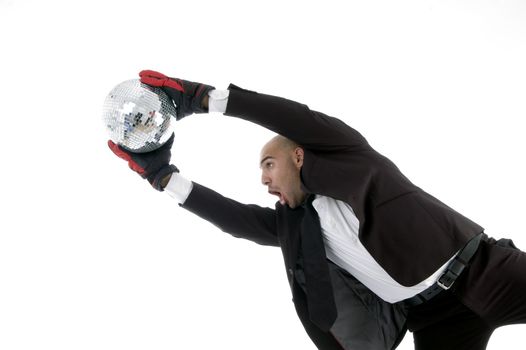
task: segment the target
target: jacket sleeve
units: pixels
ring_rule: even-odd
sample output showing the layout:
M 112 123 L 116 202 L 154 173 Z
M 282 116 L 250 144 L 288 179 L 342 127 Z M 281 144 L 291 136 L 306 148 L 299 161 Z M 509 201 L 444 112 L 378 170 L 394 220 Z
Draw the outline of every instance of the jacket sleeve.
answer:
M 360 133 L 340 120 L 309 109 L 306 105 L 279 97 L 259 93 L 242 89 L 232 84 L 228 87 L 230 91 L 225 115 L 237 117 L 257 124 L 284 136 L 309 149 L 324 151 L 364 148 L 368 147 L 367 141 Z
M 193 188 L 185 202 L 181 206 L 213 224 L 223 231 L 230 234 L 235 237 L 247 239 L 262 245 L 279 246 L 276 229 L 276 219 L 275 210 L 254 205 L 250 205 L 244 204 L 223 196 L 212 190 L 194 182 Z

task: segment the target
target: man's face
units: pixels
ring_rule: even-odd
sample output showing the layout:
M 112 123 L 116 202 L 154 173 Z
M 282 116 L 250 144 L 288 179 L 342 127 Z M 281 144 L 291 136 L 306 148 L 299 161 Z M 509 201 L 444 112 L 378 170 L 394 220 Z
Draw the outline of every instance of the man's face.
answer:
M 301 204 L 304 200 L 306 195 L 301 188 L 300 171 L 303 164 L 303 150 L 299 147 L 292 146 L 279 137 L 273 139 L 266 144 L 262 149 L 260 157 L 260 167 L 262 171 L 262 175 L 261 180 L 263 185 L 268 186 L 268 193 L 278 196 L 279 202 L 283 205 L 287 204 L 290 208 L 294 208 Z

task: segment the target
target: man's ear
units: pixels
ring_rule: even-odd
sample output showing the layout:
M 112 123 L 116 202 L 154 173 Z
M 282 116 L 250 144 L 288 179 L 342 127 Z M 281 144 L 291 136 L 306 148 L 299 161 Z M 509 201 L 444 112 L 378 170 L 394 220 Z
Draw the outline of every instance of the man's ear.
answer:
M 296 166 L 298 169 L 302 167 L 304 159 L 304 151 L 301 147 L 297 147 L 294 151 L 294 162 Z

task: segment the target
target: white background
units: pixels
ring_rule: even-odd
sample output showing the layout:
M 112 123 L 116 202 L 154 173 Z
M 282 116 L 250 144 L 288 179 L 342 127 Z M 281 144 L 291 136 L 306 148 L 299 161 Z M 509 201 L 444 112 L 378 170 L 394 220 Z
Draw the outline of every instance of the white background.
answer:
M 147 68 L 226 89 L 229 82 L 261 92 L 287 97 L 344 120 L 365 135 L 373 147 L 392 159 L 412 181 L 486 228 L 490 235 L 513 238 L 518 246 L 526 247 L 524 223 L 526 188 L 524 121 L 526 113 L 526 3 L 522 1 L 445 1 L 421 0 L 340 2 L 278 1 L 113 1 L 97 2 L 0 0 L 0 117 L 2 133 L 0 137 L 0 349 L 314 349 L 295 314 L 279 250 L 233 238 L 177 206 L 169 196 L 154 191 L 108 150 L 100 113 L 103 99 L 113 86 Z M 258 155 L 261 146 L 273 134 L 257 126 L 217 114 L 190 117 L 177 124 L 173 160 L 185 176 L 243 202 L 273 207 L 274 200 L 259 183 Z M 525 326 L 512 326 L 497 330 L 488 349 L 520 349 Z M 399 349 L 412 349 L 412 338 L 409 333 Z

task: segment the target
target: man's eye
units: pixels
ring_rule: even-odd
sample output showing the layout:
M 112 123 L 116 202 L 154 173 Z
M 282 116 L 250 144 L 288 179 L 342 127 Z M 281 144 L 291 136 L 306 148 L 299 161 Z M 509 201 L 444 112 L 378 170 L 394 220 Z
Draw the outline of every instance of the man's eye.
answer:
M 270 162 L 266 164 L 267 169 L 268 168 L 272 168 L 273 167 L 273 163 L 270 163 Z

